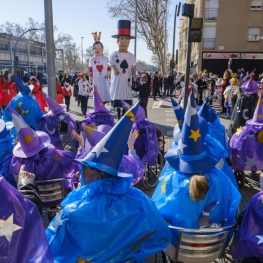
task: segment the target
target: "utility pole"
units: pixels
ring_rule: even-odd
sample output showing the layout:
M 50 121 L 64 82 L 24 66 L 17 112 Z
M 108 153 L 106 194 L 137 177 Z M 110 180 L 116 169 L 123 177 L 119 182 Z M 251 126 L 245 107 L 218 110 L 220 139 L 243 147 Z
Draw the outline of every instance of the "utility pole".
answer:
M 134 48 L 134 52 L 135 60 L 136 62 L 137 50 L 137 23 L 138 7 L 138 0 L 135 0 L 135 35 Z M 136 74 L 136 64 L 135 66 L 135 76 Z
M 167 50 L 166 46 L 167 48 L 167 41 L 168 43 L 167 38 L 167 16 L 168 0 L 165 0 L 166 4 L 165 5 L 165 30 L 164 43 L 165 41 L 164 46 L 164 68 L 165 72 L 163 72 L 163 75 L 167 74 L 166 73 L 167 67 L 166 63 L 167 65 L 167 59 L 166 54 Z
M 46 45 L 46 59 L 47 65 L 48 85 L 48 95 L 55 100 L 56 100 L 56 87 L 55 66 L 55 49 L 54 44 L 53 23 L 53 17 L 52 4 L 52 0 L 44 0 L 45 18 L 45 25 Z
M 85 37 L 81 37 L 81 41 L 82 53 L 82 72 L 84 70 L 83 61 L 83 38 Z

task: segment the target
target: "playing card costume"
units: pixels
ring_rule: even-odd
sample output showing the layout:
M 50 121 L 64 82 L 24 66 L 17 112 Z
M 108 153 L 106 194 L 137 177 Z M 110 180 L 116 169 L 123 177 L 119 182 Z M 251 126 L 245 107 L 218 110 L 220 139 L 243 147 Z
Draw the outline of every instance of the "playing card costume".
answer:
M 217 162 L 211 154 L 208 147 L 204 144 L 202 126 L 199 125 L 199 120 L 196 109 L 194 95 L 192 92 L 188 103 L 182 128 L 182 134 L 177 146 L 172 146 L 167 152 L 165 156 L 167 162 L 163 170 L 158 184 L 153 196 L 153 198 L 159 211 L 167 222 L 174 226 L 193 229 L 197 229 L 201 226 L 199 221 L 204 210 L 208 205 L 213 204 L 210 210 L 209 221 L 206 227 L 213 223 L 219 226 L 234 224 L 234 219 L 241 196 L 236 188 L 230 181 L 225 174 L 216 168 L 214 168 Z M 208 179 L 208 183 L 209 187 L 203 199 L 198 201 L 194 201 L 190 198 L 189 191 L 190 182 L 193 175 L 199 176 L 203 176 Z M 173 245 L 177 246 L 177 235 L 174 235 Z
M 5 109 L 4 114 L 4 119 L 7 123 L 7 121 L 12 121 L 12 118 L 10 113 L 9 106 L 10 106 L 16 110 L 26 123 L 32 127 L 36 130 L 38 129 L 38 125 L 37 122 L 39 119 L 43 114 L 43 113 L 38 103 L 35 99 L 35 97 L 30 94 L 31 90 L 28 85 L 25 85 L 20 78 L 19 79 L 16 75 L 12 75 L 12 77 L 16 85 L 20 92 L 21 93 L 17 95 L 13 98 Z
M 47 102 L 50 109 L 50 111 L 46 114 L 41 117 L 38 121 L 38 130 L 46 133 L 50 136 L 51 140 L 51 144 L 55 146 L 55 148 L 59 150 L 63 150 L 63 143 L 60 137 L 59 131 L 58 129 L 59 123 L 62 119 L 63 120 L 68 123 L 68 132 L 72 138 L 72 140 L 76 143 L 75 139 L 74 138 L 71 133 L 74 130 L 76 130 L 76 123 L 74 119 L 68 114 L 64 112 L 64 110 L 61 105 L 57 104 L 53 99 L 43 92 L 43 95 Z
M 259 89 L 259 86 L 257 82 L 251 78 L 250 79 L 244 82 L 241 87 L 242 92 L 238 98 L 234 108 L 233 111 L 230 122 L 227 135 L 228 134 L 231 139 L 232 135 L 236 133 L 237 129 L 242 127 L 245 125 L 246 121 L 253 118 L 254 113 L 258 99 L 258 97 L 257 93 Z
M 19 262 L 22 263 L 30 263 L 39 262 L 52 263 L 54 262 L 49 249 L 48 242 L 40 214 L 36 205 L 35 205 L 13 187 L 0 175 L 0 201 L 1 199 L 0 208 L 0 262 L 11 263 Z
M 11 106 L 9 107 L 14 125 L 16 129 L 19 142 L 13 149 L 13 156 L 10 165 L 6 167 L 5 174 L 6 178 L 11 182 L 16 182 L 21 167 L 24 163 L 26 166 L 26 171 L 35 174 L 35 180 L 38 181 L 65 177 L 68 180 L 64 180 L 64 186 L 67 190 L 73 188 L 73 183 L 72 179 L 75 175 L 75 167 L 71 160 L 74 158 L 75 154 L 71 151 L 64 151 L 58 150 L 51 144 L 49 135 L 45 132 L 32 130 Z
M 47 104 L 45 99 L 41 91 L 41 83 L 34 77 L 30 77 L 33 87 L 34 86 L 31 93 L 35 98 L 39 104 L 40 107 L 43 112 L 45 112 L 45 107 L 47 107 Z
M 253 119 L 247 121 L 244 127 L 238 128 L 236 133 L 232 137 L 229 144 L 229 152 L 232 163 L 233 169 L 239 171 L 254 171 L 263 170 L 263 149 L 262 151 L 263 143 L 263 95 L 261 92 L 258 100 L 257 107 L 254 113 Z
M 170 233 L 166 223 L 158 212 L 154 204 L 147 196 L 137 189 L 129 187 L 132 181 L 132 175 L 126 174 L 121 174 L 118 172 L 122 157 L 124 153 L 130 132 L 139 103 L 127 112 L 114 128 L 101 140 L 85 158 L 76 160 L 81 164 L 82 170 L 81 174 L 82 178 L 86 177 L 84 165 L 88 167 L 102 173 L 107 176 L 89 183 L 85 185 L 85 179 L 82 180 L 82 187 L 72 192 L 62 203 L 63 209 L 59 214 L 59 218 L 52 221 L 46 232 L 48 237 L 51 251 L 55 262 L 74 262 L 81 261 L 110 263 L 111 262 L 125 262 L 129 260 L 135 260 L 135 262 L 143 262 L 146 257 L 155 253 L 167 247 L 170 242 Z
M 112 101 L 112 106 L 116 108 L 117 107 L 122 108 L 122 104 L 121 104 L 120 100 L 125 100 L 128 104 L 132 105 L 132 69 L 136 64 L 136 60 L 134 55 L 126 50 L 125 52 L 116 51 L 111 54 L 109 63 L 111 67 L 115 66 L 119 73 L 118 76 L 114 74 L 114 71 L 112 72 L 111 79 L 110 93 Z M 129 39 L 134 39 L 134 37 L 130 35 L 131 29 L 131 22 L 128 20 L 119 20 L 118 25 L 117 34 L 111 37 L 120 39 L 121 36 L 129 37 Z M 129 44 L 130 43 L 125 43 L 127 49 Z
M 94 51 L 94 56 L 90 58 L 89 63 L 89 72 L 92 73 L 93 81 L 93 85 L 96 85 L 97 88 L 103 103 L 107 102 L 110 102 L 111 100 L 109 88 L 109 74 L 111 70 L 109 66 L 109 61 L 108 57 L 104 56 L 103 53 L 103 46 L 100 40 L 101 33 L 99 31 L 99 35 L 97 32 L 93 33 L 92 32 L 94 39 L 93 49 Z

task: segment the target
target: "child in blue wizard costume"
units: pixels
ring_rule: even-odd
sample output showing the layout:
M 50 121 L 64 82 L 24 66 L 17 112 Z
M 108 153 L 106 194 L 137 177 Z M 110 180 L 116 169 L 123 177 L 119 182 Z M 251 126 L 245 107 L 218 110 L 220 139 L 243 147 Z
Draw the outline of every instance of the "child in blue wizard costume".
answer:
M 72 192 L 62 203 L 63 210 L 59 212 L 58 216 L 51 223 L 46 231 L 51 251 L 55 262 L 72 263 L 87 261 L 91 263 L 96 262 L 101 262 L 105 263 L 114 262 L 125 262 L 132 259 L 136 262 L 143 262 L 146 257 L 166 248 L 170 242 L 171 235 L 166 223 L 161 216 L 152 201 L 138 189 L 130 187 L 133 177 L 132 175 L 119 173 L 119 168 L 127 143 L 131 129 L 139 104 L 138 102 L 134 107 L 129 110 L 118 123 L 92 150 L 85 158 L 76 160 L 81 164 L 81 173 L 82 187 Z
M 157 134 L 156 128 L 153 123 L 152 123 L 146 119 L 145 111 L 140 105 L 137 114 L 135 120 L 132 127 L 132 131 L 137 131 L 139 132 L 139 136 L 137 137 L 135 142 L 134 147 L 138 156 L 142 162 L 146 163 L 150 165 L 155 166 L 157 165 L 158 147 L 158 143 Z M 123 107 L 126 111 L 132 107 L 127 103 L 125 101 L 121 100 L 122 105 Z
M 50 111 L 46 114 L 41 117 L 38 121 L 38 130 L 41 131 L 45 132 L 50 136 L 51 140 L 51 144 L 55 146 L 55 148 L 59 150 L 63 150 L 63 143 L 60 137 L 59 131 L 58 129 L 59 123 L 62 119 L 63 120 L 68 124 L 68 134 L 69 132 L 70 136 L 72 131 L 77 129 L 76 125 L 76 121 L 72 118 L 70 114 L 65 113 L 63 107 L 46 94 L 43 91 L 42 93 L 48 104 Z M 76 142 L 73 136 L 72 135 L 72 140 Z
M 208 147 L 204 143 L 203 137 L 205 134 L 201 125 L 200 127 L 196 108 L 194 94 L 191 92 L 188 103 L 182 128 L 182 134 L 178 144 L 169 149 L 165 156 L 168 163 L 163 170 L 157 187 L 153 195 L 153 198 L 159 211 L 167 222 L 172 225 L 179 227 L 197 229 L 201 227 L 208 227 L 213 223 L 213 227 L 233 224 L 235 216 L 241 196 L 236 188 L 230 181 L 226 175 L 215 167 L 217 161 L 211 154 Z M 206 225 L 203 225 L 202 214 L 209 206 L 210 217 Z M 177 246 L 177 236 L 174 234 L 173 245 Z
M 5 109 L 4 114 L 4 119 L 7 123 L 7 121 L 12 121 L 12 118 L 9 110 L 9 106 L 10 106 L 16 110 L 26 123 L 30 126 L 35 130 L 37 130 L 38 126 L 37 122 L 43 114 L 43 113 L 39 105 L 34 96 L 31 95 L 31 90 L 29 86 L 24 84 L 22 80 L 18 77 L 15 75 L 11 76 L 20 92 L 19 94 L 18 94 L 13 98 Z

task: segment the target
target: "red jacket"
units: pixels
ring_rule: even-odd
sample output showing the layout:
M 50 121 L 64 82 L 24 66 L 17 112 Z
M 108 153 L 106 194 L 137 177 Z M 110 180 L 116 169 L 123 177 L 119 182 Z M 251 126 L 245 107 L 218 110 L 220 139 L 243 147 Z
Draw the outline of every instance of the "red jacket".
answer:
M 72 96 L 72 91 L 71 88 L 68 92 L 67 89 L 64 87 L 62 88 L 63 96 Z

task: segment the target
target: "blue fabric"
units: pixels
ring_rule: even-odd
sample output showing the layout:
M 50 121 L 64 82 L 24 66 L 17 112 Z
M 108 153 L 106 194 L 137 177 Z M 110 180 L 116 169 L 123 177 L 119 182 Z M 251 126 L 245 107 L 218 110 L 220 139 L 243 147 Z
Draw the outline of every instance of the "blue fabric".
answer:
M 209 189 L 205 197 L 202 201 L 196 202 L 190 199 L 189 192 L 189 185 L 190 175 L 175 171 L 167 162 L 161 175 L 156 189 L 152 197 L 159 211 L 170 225 L 186 228 L 198 229 L 199 227 L 198 220 L 204 208 L 212 202 L 216 201 L 220 202 L 210 211 L 210 219 L 212 223 L 223 223 L 221 222 L 227 218 L 226 225 L 230 225 L 234 223 L 234 219 L 241 197 L 237 189 L 230 181 L 225 174 L 216 168 L 211 169 L 210 171 L 202 174 L 207 177 L 209 181 Z M 175 246 L 177 243 L 177 235 L 173 241 Z
M 167 247 L 171 239 L 171 235 L 167 225 L 151 200 L 138 189 L 129 187 L 132 181 L 132 177 L 120 179 L 115 177 L 105 178 L 93 182 L 73 191 L 62 203 L 63 209 L 60 213 L 61 219 L 61 224 L 57 227 L 57 218 L 54 219 L 46 231 L 50 247 L 55 263 L 76 263 L 78 258 L 86 259 L 90 259 L 89 263 L 98 262 L 123 262 L 129 259 L 135 259 L 138 263 L 148 256 L 158 252 Z

